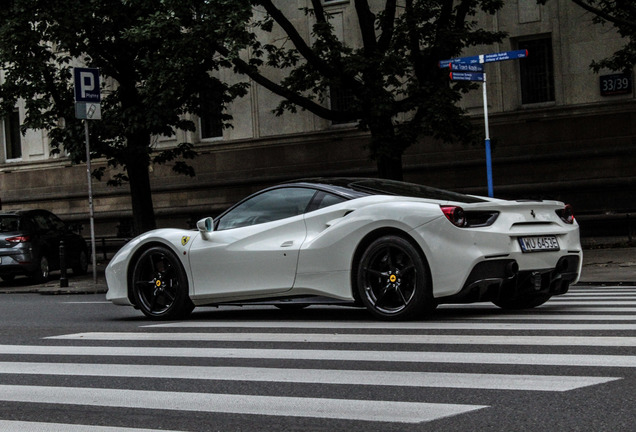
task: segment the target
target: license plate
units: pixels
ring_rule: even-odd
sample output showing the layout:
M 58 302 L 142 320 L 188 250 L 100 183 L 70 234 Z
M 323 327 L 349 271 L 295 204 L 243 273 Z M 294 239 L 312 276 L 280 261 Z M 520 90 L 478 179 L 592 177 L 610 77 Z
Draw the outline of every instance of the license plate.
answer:
M 534 236 L 532 237 L 522 237 L 518 238 L 519 243 L 523 252 L 535 252 L 552 251 L 556 251 L 560 250 L 560 248 L 556 236 Z

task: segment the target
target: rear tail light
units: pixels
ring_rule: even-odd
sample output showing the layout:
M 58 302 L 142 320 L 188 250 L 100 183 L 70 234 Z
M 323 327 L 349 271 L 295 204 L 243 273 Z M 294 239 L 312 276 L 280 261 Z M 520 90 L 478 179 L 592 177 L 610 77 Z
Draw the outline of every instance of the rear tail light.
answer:
M 448 220 L 456 226 L 462 228 L 486 227 L 492 225 L 498 217 L 500 212 L 496 211 L 484 210 L 474 210 L 464 211 L 464 209 L 458 206 L 440 206 L 442 211 Z
M 573 224 L 575 219 L 573 213 L 573 209 L 571 205 L 567 204 L 568 205 L 565 205 L 563 209 L 556 210 L 557 215 L 566 223 L 569 224 Z
M 454 225 L 458 227 L 463 227 L 467 226 L 467 222 L 464 210 L 458 206 L 441 206 L 441 210 L 449 221 Z
M 7 238 L 4 240 L 10 243 L 18 243 L 29 242 L 30 240 L 30 236 L 26 235 L 28 236 L 16 236 Z

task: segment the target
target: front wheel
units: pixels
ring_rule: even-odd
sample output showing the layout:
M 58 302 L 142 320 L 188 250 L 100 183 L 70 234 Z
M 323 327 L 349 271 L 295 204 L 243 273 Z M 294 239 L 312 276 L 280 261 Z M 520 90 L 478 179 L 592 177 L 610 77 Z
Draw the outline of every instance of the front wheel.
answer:
M 383 236 L 371 243 L 364 252 L 360 260 L 357 271 L 357 287 L 359 296 L 366 308 L 375 316 L 381 319 L 394 320 L 412 319 L 417 315 L 434 308 L 431 288 L 428 282 L 428 273 L 427 268 L 418 250 L 408 241 L 400 236 Z
M 188 284 L 185 272 L 178 258 L 168 249 L 161 246 L 157 246 L 144 251 L 135 262 L 132 275 L 133 293 L 136 304 L 148 318 L 167 320 L 184 318 L 193 310 L 194 306 L 188 295 Z

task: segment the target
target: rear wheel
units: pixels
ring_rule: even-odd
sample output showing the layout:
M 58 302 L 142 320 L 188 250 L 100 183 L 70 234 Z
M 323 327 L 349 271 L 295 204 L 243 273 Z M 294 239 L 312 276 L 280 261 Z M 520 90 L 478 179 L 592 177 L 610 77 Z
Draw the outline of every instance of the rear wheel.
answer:
M 86 250 L 82 249 L 80 252 L 78 257 L 72 268 L 74 275 L 83 275 L 87 273 L 88 269 L 88 258 Z
M 48 258 L 45 254 L 40 257 L 38 269 L 31 274 L 32 279 L 37 283 L 43 283 L 48 281 L 50 274 L 50 267 Z
M 188 295 L 188 284 L 185 272 L 178 258 L 168 249 L 161 246 L 156 246 L 144 251 L 135 262 L 132 275 L 133 295 L 137 305 L 145 315 L 151 318 L 168 320 L 184 318 L 193 310 L 194 306 Z
M 375 316 L 382 319 L 395 320 L 401 320 L 410 319 L 435 307 L 429 285 L 427 268 L 417 249 L 407 240 L 398 236 L 391 235 L 379 238 L 370 244 L 362 255 L 357 271 L 357 285 L 359 297 L 367 309 Z

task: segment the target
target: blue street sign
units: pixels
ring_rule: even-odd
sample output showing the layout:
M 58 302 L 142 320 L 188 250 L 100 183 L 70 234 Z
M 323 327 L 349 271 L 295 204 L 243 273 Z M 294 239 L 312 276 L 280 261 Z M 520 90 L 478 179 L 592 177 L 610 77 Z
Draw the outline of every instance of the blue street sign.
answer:
M 450 72 L 450 79 L 457 81 L 484 81 L 484 73 L 476 72 Z
M 449 67 L 449 65 L 458 63 L 470 65 L 509 60 L 513 60 L 528 57 L 528 51 L 524 49 L 525 50 L 517 50 L 473 56 L 471 56 L 439 61 L 439 67 L 442 68 Z
M 80 102 L 99 103 L 101 100 L 101 95 L 99 77 L 99 70 L 95 68 L 74 68 L 74 79 L 75 101 Z
M 457 58 L 447 60 L 443 60 L 439 62 L 439 68 L 446 68 L 450 67 L 450 64 L 459 63 L 468 65 L 484 63 L 479 59 L 484 57 L 483 55 L 479 55 L 477 56 L 473 56 Z
M 456 63 L 452 63 L 448 65 L 452 72 L 453 71 L 464 72 L 484 72 L 484 66 L 481 64 L 472 64 Z

